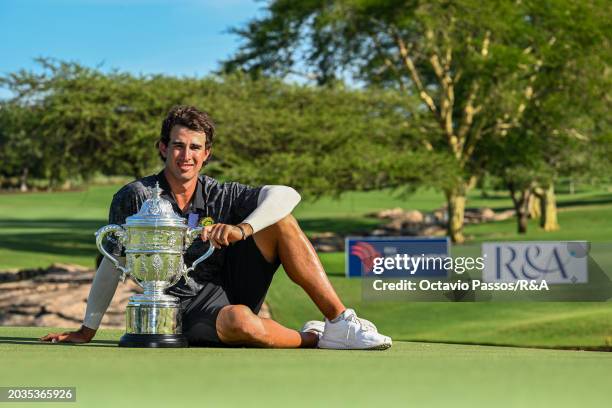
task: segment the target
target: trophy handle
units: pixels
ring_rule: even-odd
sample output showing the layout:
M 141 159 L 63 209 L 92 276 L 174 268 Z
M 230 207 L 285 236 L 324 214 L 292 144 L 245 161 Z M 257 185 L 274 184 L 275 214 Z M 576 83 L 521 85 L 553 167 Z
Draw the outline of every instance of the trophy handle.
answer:
M 126 231 L 120 226 L 115 224 L 111 224 L 105 226 L 101 228 L 95 233 L 96 239 L 96 245 L 99 251 L 112 262 L 115 267 L 122 272 L 120 279 L 124 283 L 127 275 L 128 276 L 130 272 L 128 268 L 121 266 L 118 260 L 108 252 L 107 252 L 102 244 L 103 240 L 106 235 L 110 233 L 114 233 L 117 237 L 121 243 L 124 243 Z
M 184 275 L 186 280 L 189 272 L 193 271 L 197 265 L 209 257 L 214 251 L 213 245 L 209 243 L 210 247 L 203 255 L 194 261 L 190 267 L 184 270 Z M 193 229 L 188 229 L 186 234 L 185 241 L 185 248 L 191 245 L 194 239 L 201 234 L 203 227 L 198 227 Z

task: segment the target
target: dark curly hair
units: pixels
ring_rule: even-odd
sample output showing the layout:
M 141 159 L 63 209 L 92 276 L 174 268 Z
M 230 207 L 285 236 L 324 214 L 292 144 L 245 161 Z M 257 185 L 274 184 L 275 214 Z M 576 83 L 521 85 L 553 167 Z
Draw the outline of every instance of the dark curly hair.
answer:
M 172 128 L 177 125 L 185 127 L 193 131 L 204 132 L 206 136 L 205 148 L 210 149 L 213 143 L 215 130 L 215 125 L 208 113 L 199 110 L 193 106 L 183 105 L 173 106 L 162 123 L 161 129 L 160 138 L 156 145 L 158 147 L 160 142 L 167 146 L 169 145 L 170 135 Z M 163 162 L 165 160 L 160 151 L 159 155 Z

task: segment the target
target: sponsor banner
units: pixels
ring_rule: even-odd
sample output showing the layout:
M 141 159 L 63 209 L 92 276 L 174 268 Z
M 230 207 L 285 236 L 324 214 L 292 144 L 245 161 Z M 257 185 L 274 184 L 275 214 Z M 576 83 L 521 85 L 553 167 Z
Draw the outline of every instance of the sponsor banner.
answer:
M 403 267 L 398 271 L 392 269 L 401 264 L 397 263 L 396 255 L 404 251 L 384 251 L 384 247 L 358 245 L 362 240 L 357 239 L 352 245 L 347 245 L 361 263 L 357 265 L 367 279 L 361 279 L 362 301 L 410 301 L 442 302 L 539 301 L 563 302 L 574 301 L 607 301 L 612 299 L 612 243 L 591 243 L 583 241 L 559 242 L 503 242 L 456 246 L 452 248 L 452 255 L 439 254 L 444 260 L 444 271 L 438 270 L 442 276 L 434 276 L 431 269 L 416 270 L 413 275 Z M 412 253 L 415 263 L 418 258 L 423 259 L 423 251 L 416 251 Z M 368 257 L 363 255 L 366 248 L 375 261 L 366 262 Z M 384 239 L 374 244 L 384 244 Z M 372 255 L 372 247 L 378 254 Z
M 539 282 L 544 280 L 548 284 L 576 284 L 588 282 L 588 270 L 587 265 L 589 245 L 587 241 L 559 241 L 555 242 L 546 241 L 542 242 L 506 242 L 482 243 L 482 255 L 485 267 L 482 273 L 482 281 L 487 282 L 503 282 L 507 283 L 525 280 Z
M 345 246 L 346 264 L 346 277 L 376 277 L 380 278 L 409 277 L 444 277 L 448 276 L 448 270 L 441 260 L 450 256 L 450 242 L 448 237 L 417 238 L 413 237 L 347 237 Z

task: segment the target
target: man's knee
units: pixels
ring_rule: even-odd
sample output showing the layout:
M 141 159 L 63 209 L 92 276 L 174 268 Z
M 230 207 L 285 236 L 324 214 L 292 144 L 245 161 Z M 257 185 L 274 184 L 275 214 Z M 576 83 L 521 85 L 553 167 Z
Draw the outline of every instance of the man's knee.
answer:
M 274 225 L 281 233 L 287 231 L 292 231 L 299 230 L 300 228 L 298 223 L 294 216 L 290 214 L 284 217 L 276 223 Z
M 278 253 L 278 245 L 281 240 L 297 238 L 302 237 L 306 239 L 303 233 L 300 234 L 301 230 L 297 221 L 291 214 L 289 214 L 280 220 L 264 229 L 256 233 L 253 237 L 257 246 L 264 257 L 268 262 L 273 263 L 277 259 Z
M 273 224 L 255 234 L 254 237 L 256 238 L 259 236 L 265 237 L 266 239 L 270 239 L 273 237 L 277 239 L 283 234 L 293 232 L 300 229 L 299 225 L 297 221 L 293 215 L 289 214 Z
M 216 325 L 218 337 L 221 341 L 230 344 L 240 344 L 265 345 L 266 339 L 266 333 L 260 318 L 256 315 L 245 305 L 230 305 L 223 308 L 219 313 Z

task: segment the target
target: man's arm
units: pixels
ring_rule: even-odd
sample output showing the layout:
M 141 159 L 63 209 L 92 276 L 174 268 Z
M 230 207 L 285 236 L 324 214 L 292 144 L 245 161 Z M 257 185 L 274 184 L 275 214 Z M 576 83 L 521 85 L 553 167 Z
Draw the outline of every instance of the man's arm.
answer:
M 84 321 L 80 329 L 75 331 L 59 333 L 50 333 L 40 339 L 42 341 L 54 342 L 85 343 L 90 341 L 94 336 L 118 286 L 120 271 L 114 267 L 110 260 L 104 257 L 96 273 L 89 293 Z M 121 264 L 124 264 L 124 258 L 119 258 Z
M 252 228 L 253 234 L 277 222 L 290 214 L 300 201 L 301 197 L 297 191 L 291 187 L 279 185 L 264 185 L 258 195 L 258 204 L 254 211 L 244 219 L 243 224 L 249 224 Z
M 299 193 L 291 187 L 279 185 L 267 185 L 262 187 L 258 194 L 257 205 L 253 211 L 241 222 L 237 226 L 222 224 L 215 224 L 204 228 L 201 235 L 203 241 L 211 240 L 211 244 L 216 248 L 227 245 L 247 237 L 279 221 L 291 213 L 301 199 Z

